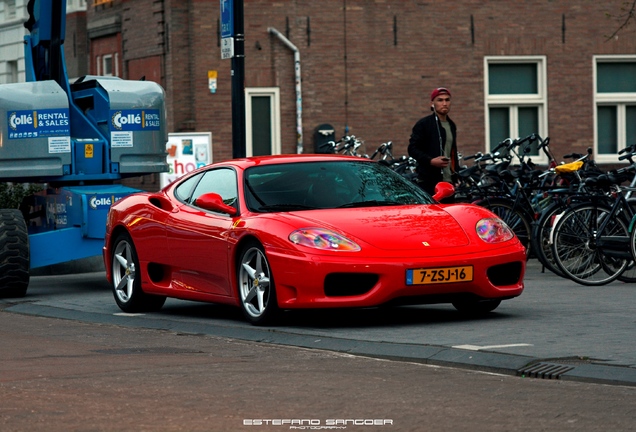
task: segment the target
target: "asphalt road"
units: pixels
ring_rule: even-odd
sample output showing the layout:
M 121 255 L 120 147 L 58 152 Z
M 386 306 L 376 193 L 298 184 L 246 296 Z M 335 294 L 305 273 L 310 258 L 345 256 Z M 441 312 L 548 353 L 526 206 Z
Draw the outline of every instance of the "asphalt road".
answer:
M 461 366 L 502 373 L 514 374 L 533 373 L 535 364 L 556 365 L 558 378 L 636 385 L 636 348 L 634 308 L 636 301 L 636 285 L 617 282 L 601 287 L 585 287 L 541 270 L 536 260 L 530 260 L 525 278 L 526 288 L 522 296 L 505 302 L 493 313 L 478 319 L 462 318 L 451 305 L 434 305 L 380 309 L 313 311 L 296 311 L 286 314 L 282 324 L 273 328 L 255 328 L 244 321 L 238 309 L 224 306 L 173 300 L 169 300 L 160 312 L 146 315 L 123 314 L 116 306 L 103 272 L 33 278 L 27 295 L 6 310 L 15 312 L 125 326 L 161 329 L 312 348 L 445 365 Z
M 531 261 L 523 296 L 504 303 L 496 312 L 483 319 L 463 319 L 447 305 L 287 314 L 284 325 L 273 328 L 254 328 L 243 321 L 239 311 L 228 307 L 170 300 L 159 313 L 144 315 L 123 314 L 116 306 L 102 272 L 33 278 L 27 297 L 0 301 L 0 431 L 48 431 L 277 430 L 301 427 L 314 430 L 345 426 L 349 430 L 480 431 L 541 430 L 632 430 L 636 420 L 636 344 L 633 339 L 635 286 L 618 282 L 604 287 L 586 288 L 544 273 Z M 553 370 L 553 379 L 529 378 L 544 370 Z

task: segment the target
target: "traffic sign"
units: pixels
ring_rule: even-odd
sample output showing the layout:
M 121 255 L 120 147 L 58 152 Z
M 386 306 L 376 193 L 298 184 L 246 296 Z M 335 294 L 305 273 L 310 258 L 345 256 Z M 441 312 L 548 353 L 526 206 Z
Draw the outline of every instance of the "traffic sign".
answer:
M 230 59 L 234 57 L 234 38 L 232 37 L 226 37 L 228 38 L 223 38 L 221 41 L 221 59 Z
M 233 0 L 220 0 L 221 31 L 221 39 L 230 38 L 234 36 L 234 9 Z

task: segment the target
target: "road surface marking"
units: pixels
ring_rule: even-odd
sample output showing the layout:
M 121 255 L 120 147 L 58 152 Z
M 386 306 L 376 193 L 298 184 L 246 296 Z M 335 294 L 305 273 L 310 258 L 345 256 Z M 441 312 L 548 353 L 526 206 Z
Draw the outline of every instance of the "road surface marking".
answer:
M 519 347 L 530 346 L 534 346 L 531 344 L 520 343 L 518 344 L 494 345 L 487 346 L 467 345 L 463 345 L 451 346 L 453 348 L 476 351 L 483 350 L 502 348 Z

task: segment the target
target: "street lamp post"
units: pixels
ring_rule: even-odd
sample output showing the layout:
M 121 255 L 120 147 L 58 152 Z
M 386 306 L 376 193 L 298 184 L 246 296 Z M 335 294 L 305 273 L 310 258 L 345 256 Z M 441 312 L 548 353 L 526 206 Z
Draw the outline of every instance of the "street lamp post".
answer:
M 234 12 L 234 57 L 232 57 L 232 137 L 232 142 L 233 158 L 241 158 L 246 156 L 246 127 L 245 104 L 245 80 L 244 19 L 243 0 L 233 0 Z
M 220 0 L 221 30 L 222 47 L 221 54 L 221 59 L 231 59 L 232 113 L 232 152 L 233 158 L 241 158 L 246 156 L 245 93 L 244 54 L 244 23 L 243 0 Z

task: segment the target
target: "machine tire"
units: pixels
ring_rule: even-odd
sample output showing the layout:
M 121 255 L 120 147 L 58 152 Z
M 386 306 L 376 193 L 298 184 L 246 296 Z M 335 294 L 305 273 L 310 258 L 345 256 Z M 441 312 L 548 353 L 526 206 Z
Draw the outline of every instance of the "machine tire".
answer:
M 26 223 L 21 212 L 16 209 L 0 209 L 0 297 L 22 297 L 26 295 L 30 277 L 29 271 L 30 267 L 29 239 Z

